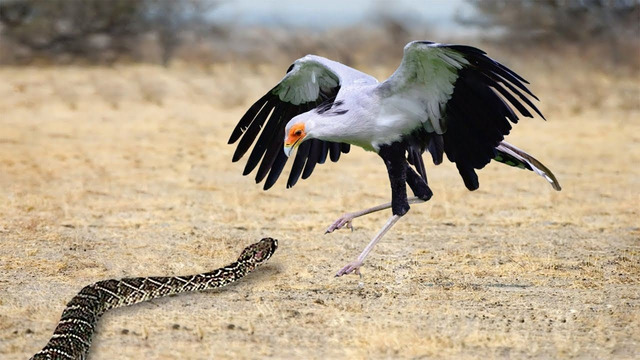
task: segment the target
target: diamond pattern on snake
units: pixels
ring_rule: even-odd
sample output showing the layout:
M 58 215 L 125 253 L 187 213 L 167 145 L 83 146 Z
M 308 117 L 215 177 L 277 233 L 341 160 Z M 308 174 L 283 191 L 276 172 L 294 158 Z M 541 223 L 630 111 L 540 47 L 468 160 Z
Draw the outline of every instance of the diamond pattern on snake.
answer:
M 34 360 L 49 359 L 55 360 L 86 359 L 98 320 L 108 310 L 175 294 L 223 287 L 242 278 L 269 259 L 277 249 L 278 243 L 276 239 L 264 238 L 258 242 L 246 247 L 236 261 L 226 266 L 209 272 L 193 275 L 165 277 L 142 277 L 104 280 L 94 283 L 83 288 L 67 305 L 51 338 L 45 347 L 30 359 Z

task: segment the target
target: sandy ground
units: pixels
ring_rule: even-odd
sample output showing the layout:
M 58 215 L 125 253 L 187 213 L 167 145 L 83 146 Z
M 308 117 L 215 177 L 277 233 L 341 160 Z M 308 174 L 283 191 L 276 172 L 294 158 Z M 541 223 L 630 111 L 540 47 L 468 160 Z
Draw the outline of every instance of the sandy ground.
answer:
M 559 194 L 535 174 L 494 163 L 480 172 L 481 189 L 468 193 L 451 163 L 428 167 L 434 197 L 428 204 L 416 205 L 376 248 L 363 269 L 364 277 L 333 278 L 335 271 L 358 254 L 389 214 L 385 212 L 355 221 L 356 230 L 323 235 L 324 230 L 339 214 L 388 201 L 389 191 L 384 167 L 376 155 L 355 149 L 336 164 L 319 165 L 312 177 L 287 190 L 282 180 L 268 193 L 241 174 L 244 164 L 229 162 L 234 148 L 225 144 L 231 129 L 242 113 L 245 97 L 256 98 L 280 75 L 259 69 L 236 85 L 227 68 L 203 72 L 191 69 L 164 70 L 155 67 L 0 69 L 0 358 L 25 359 L 46 344 L 67 301 L 83 286 L 102 279 L 132 276 L 193 274 L 232 262 L 243 247 L 266 235 L 280 239 L 280 248 L 269 263 L 239 283 L 220 290 L 178 296 L 111 311 L 102 318 L 91 353 L 92 359 L 371 358 L 632 358 L 640 352 L 640 122 L 637 79 L 610 79 L 601 74 L 599 103 L 578 106 L 596 87 L 565 88 L 560 74 L 532 82 L 549 121 L 526 119 L 508 139 L 537 157 L 554 170 L 564 188 Z

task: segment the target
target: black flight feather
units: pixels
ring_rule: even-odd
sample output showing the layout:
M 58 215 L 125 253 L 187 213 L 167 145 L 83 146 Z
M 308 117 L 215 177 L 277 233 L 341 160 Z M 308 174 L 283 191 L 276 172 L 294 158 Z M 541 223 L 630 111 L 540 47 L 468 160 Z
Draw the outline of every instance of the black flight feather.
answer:
M 320 153 L 322 150 L 322 141 L 315 139 L 308 141 L 311 143 L 309 152 L 309 156 L 305 165 L 302 175 L 302 179 L 306 179 L 310 176 L 314 169 L 316 164 L 317 164 L 320 157 Z
M 332 162 L 337 162 L 339 159 L 341 150 L 340 143 L 330 142 L 329 144 L 330 154 L 330 158 Z
M 284 139 L 280 140 L 276 140 L 269 144 L 263 160 L 260 164 L 256 173 L 255 179 L 256 183 L 260 183 L 267 175 L 271 169 L 274 165 L 276 159 L 279 155 L 284 143 Z
M 250 107 L 235 127 L 229 140 L 230 144 L 240 140 L 232 158 L 234 162 L 243 157 L 253 145 L 242 175 L 247 175 L 257 168 L 255 179 L 256 184 L 266 179 L 264 186 L 265 190 L 273 186 L 281 174 L 288 159 L 283 150 L 285 125 L 295 116 L 314 109 L 319 112 L 324 112 L 332 116 L 344 113 L 348 110 L 334 107 L 341 105 L 341 101 L 335 102 L 337 93 L 341 89 L 339 85 L 331 89 L 321 89 L 316 100 L 304 104 L 296 105 L 280 100 L 277 90 L 280 84 L 271 90 Z M 341 152 L 347 153 L 350 149 L 349 145 L 329 142 L 314 139 L 307 142 L 303 142 L 298 148 L 287 183 L 287 188 L 295 185 L 301 176 L 304 180 L 309 177 L 317 164 L 323 164 L 329 155 L 332 161 L 338 161 Z M 292 71 L 295 65 L 291 65 L 286 73 Z
M 304 142 L 298 147 L 296 156 L 293 163 L 289 177 L 287 183 L 287 188 L 294 186 L 297 182 L 304 168 L 305 162 L 308 160 L 311 142 L 306 141 L 308 142 Z
M 259 163 L 265 153 L 266 153 L 268 145 L 278 133 L 277 131 L 281 122 L 287 118 L 287 112 L 282 104 L 278 104 L 274 110 L 270 118 L 264 127 L 250 155 L 242 175 L 248 175 Z
M 273 109 L 275 104 L 271 102 L 267 102 L 265 105 L 256 116 L 253 121 L 245 131 L 242 138 L 238 144 L 233 156 L 232 161 L 235 162 L 239 160 L 246 152 L 251 146 L 262 128 L 262 126 L 267 118 L 270 114 Z
M 506 81 L 503 81 L 503 84 L 514 94 L 515 94 L 531 108 L 542 118 L 546 120 L 546 119 L 543 115 L 532 102 L 510 83 Z
M 284 152 L 284 150 L 281 146 L 277 156 L 274 162 L 268 175 L 263 188 L 267 190 L 273 186 L 277 180 L 281 173 L 286 163 L 288 158 Z
M 252 105 L 243 116 L 234 129 L 228 141 L 228 144 L 232 144 L 239 139 L 239 138 L 254 119 L 256 115 L 267 102 L 275 96 L 270 91 Z
M 328 147 L 328 142 L 322 141 L 322 148 L 320 152 L 320 156 L 318 160 L 319 165 L 320 164 L 324 164 L 326 161 L 326 160 L 328 153 L 329 149 L 328 151 L 329 145 Z

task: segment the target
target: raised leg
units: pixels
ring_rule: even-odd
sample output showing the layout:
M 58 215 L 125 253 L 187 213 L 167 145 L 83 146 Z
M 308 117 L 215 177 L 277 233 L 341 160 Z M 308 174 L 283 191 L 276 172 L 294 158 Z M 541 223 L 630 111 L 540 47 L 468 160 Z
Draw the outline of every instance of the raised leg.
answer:
M 376 206 L 359 211 L 344 214 L 328 227 L 325 234 L 333 232 L 335 230 L 345 227 L 353 229 L 352 226 L 352 220 L 359 217 L 375 212 L 391 208 L 392 204 L 391 202 L 387 202 Z M 413 204 L 422 203 L 426 201 L 416 196 L 407 199 L 408 204 Z
M 365 248 L 355 261 L 353 261 L 344 266 L 341 270 L 337 272 L 335 276 L 338 277 L 355 272 L 356 274 L 360 274 L 359 269 L 368 255 L 377 243 L 386 233 L 402 216 L 400 215 L 394 215 L 389 218 L 387 222 Z
M 406 182 L 412 190 L 415 196 L 407 199 L 407 203 L 410 204 L 421 203 L 429 200 L 433 194 L 426 181 L 405 162 Z M 325 230 L 325 234 L 330 233 L 338 229 L 345 227 L 349 228 L 353 230 L 352 222 L 355 218 L 379 211 L 387 209 L 392 207 L 392 202 L 389 202 L 359 211 L 346 213 L 341 216 Z
M 392 199 L 390 205 L 393 214 L 382 228 L 370 242 L 356 260 L 349 263 L 338 272 L 335 276 L 340 276 L 354 272 L 359 274 L 359 268 L 363 263 L 364 260 L 377 243 L 396 222 L 405 214 L 409 211 L 410 207 L 406 192 L 407 174 L 407 163 L 405 157 L 405 147 L 400 143 L 395 143 L 391 145 L 381 147 L 378 153 L 384 161 L 388 172 L 391 187 Z M 383 204 L 383 208 L 390 207 L 385 204 Z M 379 210 L 374 208 L 371 212 Z

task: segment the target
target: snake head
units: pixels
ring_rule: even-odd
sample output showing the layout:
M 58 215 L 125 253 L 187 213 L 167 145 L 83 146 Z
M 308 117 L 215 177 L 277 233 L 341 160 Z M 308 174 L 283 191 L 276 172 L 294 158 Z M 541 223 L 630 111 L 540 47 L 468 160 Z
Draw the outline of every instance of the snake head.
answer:
M 276 250 L 278 245 L 278 240 L 271 238 L 264 238 L 260 240 L 260 241 L 249 246 L 244 249 L 238 259 L 238 262 L 249 262 L 255 265 L 259 265 L 268 260 L 273 254 Z

